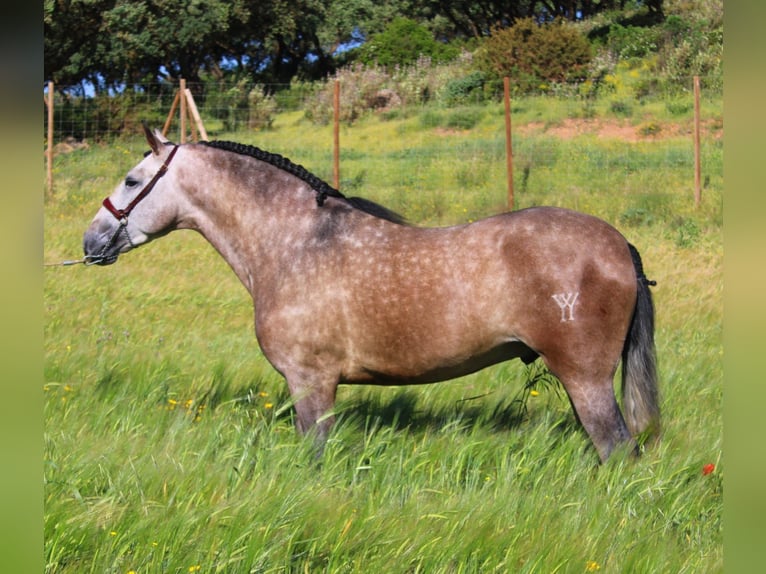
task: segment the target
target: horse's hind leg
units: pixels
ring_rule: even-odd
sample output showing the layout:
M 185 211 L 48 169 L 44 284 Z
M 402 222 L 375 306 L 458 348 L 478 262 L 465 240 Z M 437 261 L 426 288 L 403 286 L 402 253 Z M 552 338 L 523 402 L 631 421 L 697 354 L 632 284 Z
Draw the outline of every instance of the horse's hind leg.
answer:
M 615 397 L 613 383 L 614 369 L 606 376 L 602 374 L 593 378 L 588 377 L 581 373 L 558 373 L 554 365 L 548 364 L 549 368 L 556 374 L 563 384 L 578 419 L 588 434 L 595 447 L 602 462 L 604 462 L 616 448 L 625 445 L 632 449 L 635 445 L 627 427 Z

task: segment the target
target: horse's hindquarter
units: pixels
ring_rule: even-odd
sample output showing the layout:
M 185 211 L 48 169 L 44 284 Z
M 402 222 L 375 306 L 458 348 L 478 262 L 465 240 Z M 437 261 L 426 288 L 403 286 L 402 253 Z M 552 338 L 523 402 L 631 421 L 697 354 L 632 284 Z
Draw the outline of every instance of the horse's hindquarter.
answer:
M 514 270 L 514 290 L 526 297 L 526 306 L 517 308 L 521 315 L 517 318 L 523 325 L 521 338 L 542 355 L 562 357 L 565 363 L 577 362 L 578 368 L 597 369 L 616 367 L 633 313 L 637 291 L 636 273 L 625 238 L 609 224 L 592 216 L 557 208 L 534 208 L 512 214 L 511 243 L 506 246 L 505 256 Z

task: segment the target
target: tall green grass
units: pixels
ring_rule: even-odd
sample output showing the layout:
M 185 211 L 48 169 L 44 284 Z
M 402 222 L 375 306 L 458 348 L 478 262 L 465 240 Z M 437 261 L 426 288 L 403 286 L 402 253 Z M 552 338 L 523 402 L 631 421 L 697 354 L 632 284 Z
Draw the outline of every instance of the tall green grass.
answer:
M 45 269 L 45 467 L 45 557 L 47 573 L 210 572 L 718 572 L 722 570 L 722 197 L 722 143 L 707 140 L 702 157 L 707 184 L 700 209 L 693 208 L 691 142 L 681 138 L 639 143 L 602 140 L 586 135 L 563 141 L 544 132 L 515 136 L 517 207 L 549 203 L 585 210 L 613 222 L 641 251 L 648 276 L 656 280 L 657 340 L 664 418 L 663 440 L 637 460 L 614 460 L 602 467 L 559 388 L 539 383 L 531 396 L 524 390 L 534 373 L 515 361 L 449 383 L 403 388 L 341 387 L 337 403 L 338 423 L 320 463 L 293 430 L 291 403 L 283 382 L 262 357 L 253 335 L 251 305 L 246 292 L 216 253 L 198 235 L 178 232 L 129 254 L 109 268 L 51 267 Z M 488 106 L 472 112 L 470 129 L 425 126 L 419 113 L 386 120 L 374 116 L 342 131 L 342 189 L 352 195 L 363 195 L 402 212 L 416 224 L 450 224 L 479 218 L 503 209 L 506 200 L 502 116 Z M 82 234 L 100 201 L 140 156 L 146 144 L 137 139 L 56 157 L 56 193 L 45 202 L 45 260 L 53 262 L 78 256 Z M 291 113 L 278 116 L 272 131 L 217 135 L 283 153 L 329 180 L 331 133 Z

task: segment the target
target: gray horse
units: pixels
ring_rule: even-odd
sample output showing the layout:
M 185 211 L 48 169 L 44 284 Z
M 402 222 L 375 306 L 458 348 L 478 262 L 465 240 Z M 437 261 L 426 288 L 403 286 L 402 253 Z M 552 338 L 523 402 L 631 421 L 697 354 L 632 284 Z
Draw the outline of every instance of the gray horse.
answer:
M 99 210 L 84 237 L 85 260 L 100 265 L 114 264 L 119 255 L 176 229 L 194 229 L 203 235 L 229 264 L 253 298 L 256 335 L 266 358 L 285 378 L 294 401 L 298 431 L 314 433 L 321 445 L 332 427 L 337 385 L 431 383 L 459 377 L 513 357 L 529 363 L 539 357 L 562 383 L 578 418 L 604 462 L 618 445 L 635 450 L 637 436 L 658 434 L 660 417 L 655 359 L 653 302 L 637 250 L 613 227 L 594 217 L 558 208 L 532 208 L 446 228 L 423 228 L 406 224 L 397 214 L 367 200 L 346 197 L 298 165 L 254 147 L 224 142 L 173 145 L 156 132 L 145 129 L 151 151 L 132 169 Z M 614 395 L 613 377 L 622 358 L 624 419 Z

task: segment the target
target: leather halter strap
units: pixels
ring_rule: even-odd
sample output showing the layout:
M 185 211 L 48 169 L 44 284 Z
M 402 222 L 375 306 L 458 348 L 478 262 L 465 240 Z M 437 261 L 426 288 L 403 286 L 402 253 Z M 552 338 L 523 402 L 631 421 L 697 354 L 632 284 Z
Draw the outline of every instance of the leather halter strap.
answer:
M 167 171 L 170 163 L 179 147 L 178 145 L 174 145 L 167 158 L 159 170 L 133 200 L 123 209 L 118 209 L 114 207 L 109 197 L 103 200 L 102 204 L 116 219 L 122 222 L 126 220 L 128 216 L 138 203 L 144 199 L 152 190 L 158 181 Z

